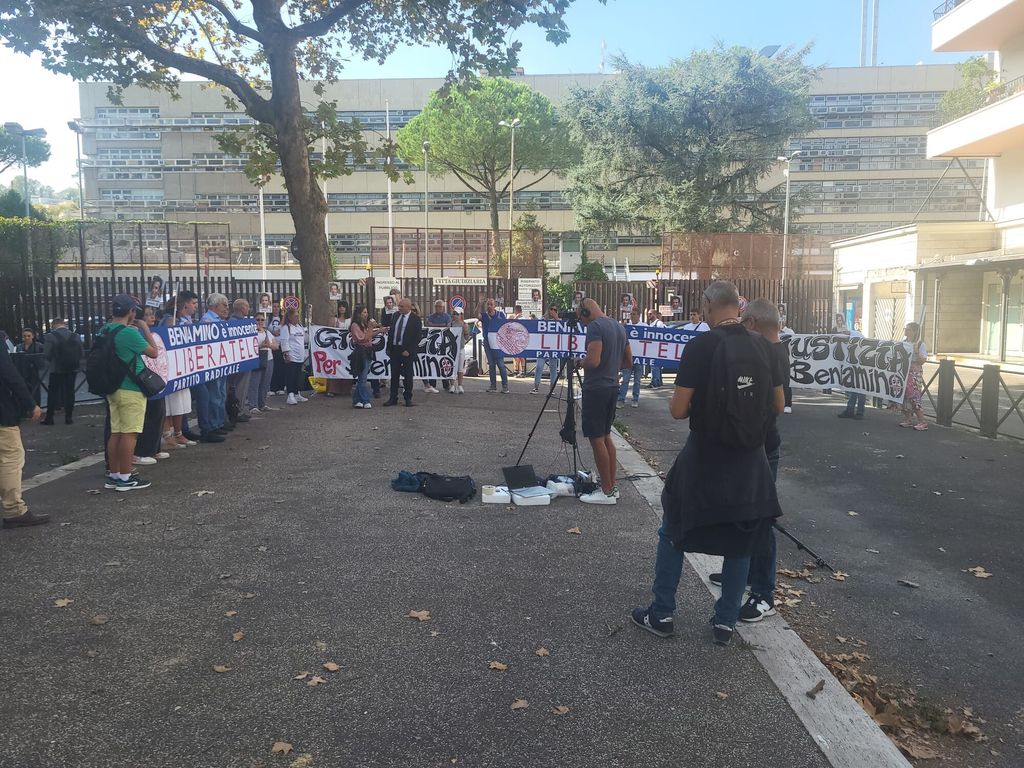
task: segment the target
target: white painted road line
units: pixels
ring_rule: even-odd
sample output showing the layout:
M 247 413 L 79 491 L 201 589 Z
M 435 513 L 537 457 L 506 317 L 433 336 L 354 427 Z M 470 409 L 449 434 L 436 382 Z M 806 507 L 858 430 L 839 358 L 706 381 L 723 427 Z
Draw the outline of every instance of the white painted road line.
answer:
M 22 482 L 22 490 L 27 491 L 62 478 L 79 469 L 95 465 L 104 461 L 104 453 L 96 453 L 54 469 L 36 475 Z
M 737 629 L 744 640 L 751 644 L 754 654 L 828 760 L 834 768 L 912 768 L 910 763 L 796 633 L 780 616 L 754 624 L 740 624 Z M 659 524 L 662 516 L 661 495 L 663 482 L 632 446 L 617 433 L 613 432 L 618 462 L 627 475 L 655 475 L 632 481 L 637 490 L 648 502 Z M 719 591 L 708 582 L 709 574 L 720 569 L 721 557 L 687 553 L 686 559 L 716 599 Z M 824 680 L 824 688 L 812 699 L 806 693 Z M 653 559 L 655 542 L 652 536 L 650 552 Z

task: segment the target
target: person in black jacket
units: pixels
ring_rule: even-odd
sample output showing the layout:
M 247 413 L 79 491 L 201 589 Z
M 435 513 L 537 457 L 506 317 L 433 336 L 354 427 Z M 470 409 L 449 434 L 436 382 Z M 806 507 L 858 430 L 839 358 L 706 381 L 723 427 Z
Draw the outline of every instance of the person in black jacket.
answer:
M 391 380 L 390 399 L 384 403 L 385 407 L 398 405 L 399 379 L 404 380 L 404 399 L 406 408 L 412 406 L 413 383 L 414 367 L 422 334 L 422 322 L 418 315 L 412 312 L 412 304 L 410 299 L 402 298 L 398 305 L 399 312 L 393 319 L 388 331 L 387 349 L 391 364 Z
M 15 347 L 15 352 L 19 357 L 15 359 L 15 364 L 26 384 L 32 397 L 36 402 L 40 402 L 41 394 L 41 375 L 44 364 L 44 345 L 38 341 L 34 330 L 26 327 L 22 332 L 22 342 Z
M 0 346 L 0 496 L 2 500 L 3 527 L 19 527 L 36 525 L 48 522 L 50 516 L 30 512 L 21 495 L 22 475 L 25 459 L 25 453 L 18 424 L 22 417 L 29 414 L 33 421 L 39 421 L 43 413 L 33 399 L 23 379 L 14 366 L 4 344 Z
M 65 320 L 59 318 L 51 321 L 51 332 L 44 337 L 44 356 L 49 365 L 48 401 L 45 418 L 42 423 L 46 425 L 54 425 L 53 417 L 56 410 L 63 407 L 66 424 L 73 424 L 73 411 L 75 400 L 75 384 L 83 355 L 83 345 L 80 337 L 67 329 Z

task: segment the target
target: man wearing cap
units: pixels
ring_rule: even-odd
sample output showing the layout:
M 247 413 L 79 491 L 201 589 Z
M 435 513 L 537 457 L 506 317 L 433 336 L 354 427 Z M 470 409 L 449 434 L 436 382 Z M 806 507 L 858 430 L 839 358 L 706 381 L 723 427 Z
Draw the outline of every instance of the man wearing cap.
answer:
M 104 486 L 119 491 L 129 491 L 149 487 L 150 483 L 133 473 L 133 458 L 138 435 L 143 429 L 147 400 L 132 375 L 126 375 L 119 388 L 107 397 L 109 408 L 111 433 L 107 444 L 108 478 Z M 158 351 L 148 326 L 140 318 L 144 308 L 136 298 L 126 294 L 119 294 L 112 300 L 112 320 L 102 329 L 102 333 L 112 333 L 115 352 L 134 375 L 140 373 L 144 365 L 140 355 L 157 359 Z
M 439 299 L 434 302 L 434 309 L 432 314 L 428 315 L 425 322 L 425 327 L 443 328 L 447 328 L 451 326 L 452 318 L 445 310 L 446 305 L 443 300 Z M 431 379 L 425 381 L 424 391 L 430 393 L 439 393 L 437 386 L 437 380 Z M 447 380 L 443 384 L 446 390 L 451 384 Z
M 554 357 L 542 357 L 538 356 L 535 363 L 534 380 L 534 386 L 530 394 L 537 394 L 542 380 L 544 366 L 549 368 L 550 386 L 554 387 L 557 382 L 559 369 L 559 359 Z M 548 309 L 545 321 L 557 322 L 559 319 L 559 307 L 556 305 L 551 305 Z

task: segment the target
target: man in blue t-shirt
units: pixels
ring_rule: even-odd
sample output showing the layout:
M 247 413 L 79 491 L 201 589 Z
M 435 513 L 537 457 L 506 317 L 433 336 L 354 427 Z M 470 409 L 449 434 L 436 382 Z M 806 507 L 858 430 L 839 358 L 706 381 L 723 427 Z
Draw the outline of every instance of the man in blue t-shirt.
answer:
M 489 373 L 490 387 L 485 391 L 492 393 L 497 391 L 496 380 L 496 372 L 500 372 L 502 384 L 502 394 L 509 394 L 507 369 L 505 364 L 504 353 L 500 350 L 492 349 L 489 342 L 489 333 L 497 325 L 506 320 L 506 316 L 504 312 L 498 309 L 494 298 L 488 298 L 479 316 L 484 348 L 489 364 Z
M 615 415 L 620 369 L 632 367 L 632 354 L 624 327 L 607 316 L 594 299 L 584 298 L 578 309 L 580 319 L 586 326 L 586 357 L 579 363 L 584 371 L 582 390 L 581 426 L 583 434 L 590 441 L 602 486 L 591 493 L 580 496 L 582 502 L 594 504 L 615 504 L 617 500 L 615 485 L 616 465 L 616 451 L 610 435 Z

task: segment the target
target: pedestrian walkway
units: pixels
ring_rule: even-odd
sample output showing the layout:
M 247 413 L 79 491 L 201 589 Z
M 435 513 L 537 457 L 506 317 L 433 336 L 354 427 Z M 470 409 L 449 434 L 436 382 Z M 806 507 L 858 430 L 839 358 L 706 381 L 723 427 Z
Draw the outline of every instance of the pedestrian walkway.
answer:
M 152 489 L 124 494 L 100 491 L 102 475 L 88 468 L 28 492 L 33 509 L 54 513 L 54 525 L 3 535 L 4 626 L 9 628 L 0 679 L 4 692 L 4 753 L 13 765 L 55 766 L 285 765 L 307 753 L 315 766 L 754 766 L 821 767 L 829 764 L 748 648 L 713 646 L 707 631 L 712 599 L 690 570 L 683 574 L 675 640 L 661 641 L 628 625 L 627 610 L 648 599 L 656 526 L 650 505 L 625 481 L 619 506 L 594 509 L 567 498 L 540 508 L 447 504 L 391 491 L 387 482 L 402 469 L 471 474 L 480 483 L 500 481 L 500 467 L 513 463 L 543 400 L 527 395 L 532 381 L 512 382 L 513 395 L 422 396 L 420 408 L 360 412 L 323 398 L 240 425 L 223 447 L 190 449 L 148 470 Z M 552 401 L 526 456 L 540 472 L 568 468 L 557 434 L 559 403 Z M 292 745 L 286 759 L 270 754 L 275 741 Z M 408 617 L 427 610 L 429 621 Z

